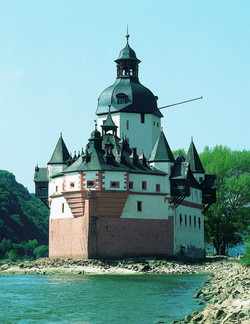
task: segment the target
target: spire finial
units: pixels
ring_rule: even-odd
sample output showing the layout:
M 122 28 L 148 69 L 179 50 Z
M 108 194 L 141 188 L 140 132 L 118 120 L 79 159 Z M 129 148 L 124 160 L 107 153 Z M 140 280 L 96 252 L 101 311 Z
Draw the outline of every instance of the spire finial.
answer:
M 108 105 L 109 109 L 109 114 L 110 112 L 111 105 Z
M 191 136 L 191 142 L 193 142 L 193 136 Z
M 97 122 L 98 121 L 94 120 L 95 126 L 95 131 L 97 128 Z
M 62 131 L 60 134 L 60 137 L 62 137 Z
M 130 36 L 128 32 L 128 24 L 127 26 L 127 32 L 126 36 L 127 40 L 127 44 L 129 44 L 129 38 Z

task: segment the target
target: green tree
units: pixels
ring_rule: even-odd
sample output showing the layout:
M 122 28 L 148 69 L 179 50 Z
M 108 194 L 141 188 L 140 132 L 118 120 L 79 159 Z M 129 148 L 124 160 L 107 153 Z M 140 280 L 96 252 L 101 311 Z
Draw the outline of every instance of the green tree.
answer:
M 205 241 L 213 244 L 217 254 L 226 254 L 226 247 L 234 246 L 242 242 L 249 220 L 250 194 L 250 151 L 233 151 L 226 147 L 221 146 L 217 146 L 212 149 L 205 147 L 204 151 L 200 156 L 203 166 L 207 173 L 215 173 L 217 177 L 217 194 L 216 203 L 211 206 L 205 214 Z
M 42 245 L 40 246 L 36 248 L 35 247 L 34 254 L 34 255 L 36 259 L 46 257 L 48 257 L 48 246 Z
M 18 257 L 17 253 L 13 250 L 12 250 L 8 252 L 7 255 L 8 259 L 12 262 L 16 262 L 18 258 Z

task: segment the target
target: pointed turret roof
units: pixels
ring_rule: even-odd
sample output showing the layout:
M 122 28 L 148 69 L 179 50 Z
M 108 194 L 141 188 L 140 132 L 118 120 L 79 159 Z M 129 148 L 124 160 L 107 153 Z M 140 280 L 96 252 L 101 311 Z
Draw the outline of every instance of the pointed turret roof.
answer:
M 193 140 L 193 138 L 191 138 L 191 142 L 187 153 L 187 160 L 190 164 L 190 168 L 192 172 L 199 173 L 205 173 L 205 171 L 203 167 L 198 154 L 195 146 Z
M 107 117 L 104 123 L 103 124 L 102 126 L 101 124 L 102 129 L 105 133 L 110 130 L 114 131 L 115 132 L 116 132 L 118 127 L 115 124 L 111 116 L 110 110 L 110 106 L 109 104 L 109 108 Z
M 68 160 L 70 157 L 70 155 L 64 141 L 62 137 L 62 133 L 61 132 L 60 137 L 57 143 L 51 158 L 48 164 L 66 164 Z
M 149 158 L 149 162 L 173 162 L 175 161 L 173 155 L 166 138 L 162 130 L 161 131 L 158 138 L 159 139 L 157 139 Z

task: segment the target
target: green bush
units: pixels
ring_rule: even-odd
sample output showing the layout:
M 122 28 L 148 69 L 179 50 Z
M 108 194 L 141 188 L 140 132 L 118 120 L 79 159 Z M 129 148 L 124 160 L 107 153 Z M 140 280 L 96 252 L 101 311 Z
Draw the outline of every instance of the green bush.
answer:
M 33 253 L 34 253 L 36 259 L 46 257 L 48 257 L 48 246 L 42 245 L 40 246 L 39 246 L 36 248 L 35 249 Z
M 14 250 L 12 250 L 8 252 L 7 255 L 8 260 L 12 262 L 16 262 L 18 258 L 18 256 Z

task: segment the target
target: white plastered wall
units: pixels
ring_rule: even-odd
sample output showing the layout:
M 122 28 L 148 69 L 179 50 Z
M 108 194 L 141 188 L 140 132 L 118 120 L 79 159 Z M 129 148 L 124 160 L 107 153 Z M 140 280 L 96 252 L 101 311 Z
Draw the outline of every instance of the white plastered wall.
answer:
M 122 113 L 115 113 L 111 115 L 114 122 L 118 126 L 117 133 L 118 137 L 126 136 L 129 140 L 129 144 L 131 148 L 136 146 L 138 155 L 143 151 L 147 159 L 148 158 L 157 139 L 159 135 L 161 128 L 161 119 L 151 114 L 145 114 L 145 122 L 141 123 L 141 113 Z M 98 129 L 101 133 L 102 129 L 101 126 L 107 117 L 108 116 L 99 116 L 98 119 Z M 127 130 L 127 128 L 127 121 L 129 126 Z
M 83 185 L 84 185 L 84 188 L 92 190 L 96 190 L 97 184 L 98 183 L 96 183 L 98 179 L 97 178 L 98 171 L 86 171 L 85 173 Z M 92 181 L 96 184 L 93 187 L 89 188 L 87 188 L 87 181 Z
M 49 197 L 52 196 L 56 195 L 60 195 L 62 191 L 63 181 L 63 176 L 59 176 L 61 177 L 51 178 L 49 180 Z M 57 191 L 56 189 L 57 186 Z
M 175 209 L 174 226 L 174 253 L 176 254 L 180 253 L 181 246 L 185 247 L 184 253 L 188 251 L 189 248 L 194 249 L 192 248 L 200 249 L 204 250 L 204 218 L 201 209 L 180 205 Z M 196 216 L 196 226 L 194 226 L 194 216 Z M 187 226 L 185 223 L 185 215 L 187 215 Z M 182 222 L 180 224 L 180 213 L 182 218 Z M 189 219 L 191 215 L 191 227 Z M 199 217 L 200 219 L 200 229 L 199 226 Z
M 160 184 L 160 193 L 164 193 L 169 194 L 168 187 L 168 181 L 167 176 L 150 175 L 146 174 L 140 174 L 130 173 L 129 176 L 129 182 L 133 182 L 133 189 L 129 189 L 133 192 L 141 192 L 156 193 L 156 184 Z M 146 189 L 142 189 L 142 181 L 146 181 L 147 185 Z
M 168 219 L 168 202 L 164 200 L 164 196 L 156 195 L 142 195 L 130 194 L 127 200 L 122 213 L 121 218 L 145 219 Z M 141 201 L 142 210 L 141 211 L 137 211 L 137 201 Z
M 67 173 L 65 179 L 65 191 L 73 191 L 80 190 L 79 175 L 79 173 L 75 172 L 73 173 Z M 70 185 L 73 184 L 74 184 L 74 187 Z
M 70 218 L 74 218 L 68 205 L 64 197 L 60 196 L 62 197 L 53 197 L 50 209 L 50 219 Z
M 104 174 L 105 178 L 103 179 L 104 185 L 105 190 L 125 190 L 124 188 L 125 184 L 125 180 L 126 172 L 122 172 L 106 171 Z M 110 183 L 113 182 L 117 182 L 117 180 L 120 184 L 119 188 L 117 188 L 111 187 Z

